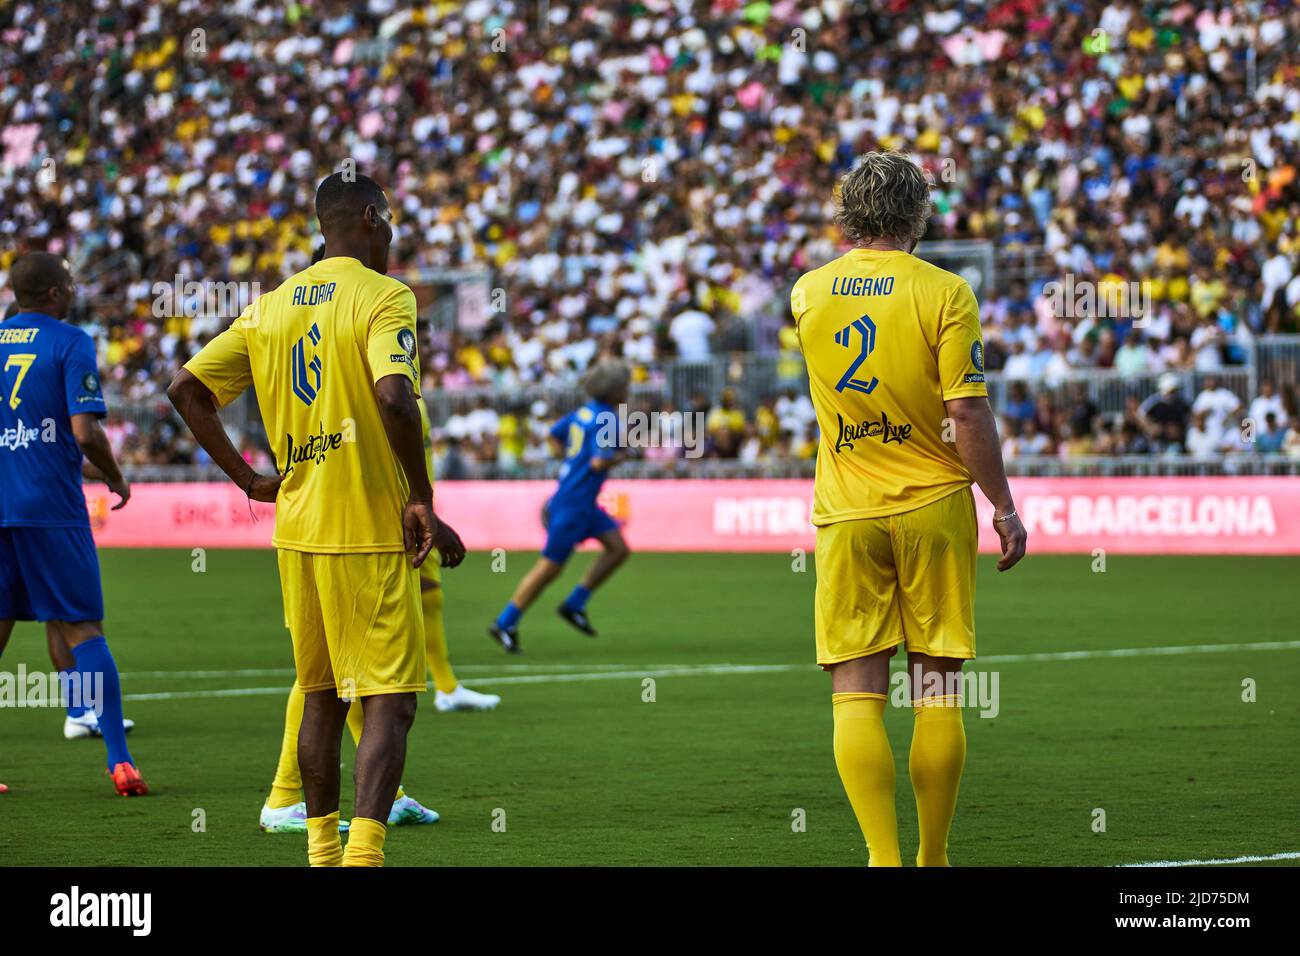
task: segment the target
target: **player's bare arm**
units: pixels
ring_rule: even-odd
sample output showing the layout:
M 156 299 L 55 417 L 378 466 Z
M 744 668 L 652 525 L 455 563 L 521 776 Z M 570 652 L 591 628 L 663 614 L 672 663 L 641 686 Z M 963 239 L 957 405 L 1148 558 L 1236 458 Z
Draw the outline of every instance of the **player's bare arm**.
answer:
M 375 393 L 388 441 L 404 472 L 410 489 L 408 501 L 403 514 L 404 537 L 407 551 L 413 555 L 412 565 L 419 568 L 433 548 L 438 549 L 443 567 L 457 567 L 465 557 L 464 545 L 455 530 L 437 518 L 432 505 L 432 490 L 424 457 L 423 429 L 419 410 L 410 381 L 406 376 L 395 374 L 380 379 L 375 385 Z
M 110 510 L 118 510 L 126 505 L 130 497 L 130 486 L 122 474 L 114 457 L 108 438 L 95 414 L 91 413 L 71 415 L 74 437 L 83 454 L 98 474 L 94 477 L 102 477 L 111 492 L 118 496 L 119 500 Z
M 1026 531 L 1016 512 L 1005 471 L 993 412 L 985 396 L 952 399 L 945 402 L 947 413 L 954 423 L 957 451 L 963 463 L 971 473 L 980 489 L 995 507 L 993 523 L 1001 542 L 1002 556 L 997 565 L 999 571 L 1008 570 L 1022 559 L 1026 550 Z
M 210 389 L 187 369 L 180 369 L 167 390 L 168 397 L 199 443 L 223 472 L 254 501 L 274 502 L 285 476 L 280 475 L 268 476 L 259 474 L 243 457 L 231 441 L 218 415 L 218 404 Z

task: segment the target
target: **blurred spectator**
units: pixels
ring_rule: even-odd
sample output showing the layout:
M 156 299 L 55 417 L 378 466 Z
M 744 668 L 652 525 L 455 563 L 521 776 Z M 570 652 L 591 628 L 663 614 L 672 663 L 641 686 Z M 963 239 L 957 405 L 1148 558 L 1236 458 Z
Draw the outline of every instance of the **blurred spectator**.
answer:
M 1233 420 L 1242 407 L 1240 399 L 1230 390 L 1222 386 L 1216 376 L 1207 376 L 1201 391 L 1193 402 L 1192 411 L 1207 411 L 1210 426 L 1222 433 L 1232 430 L 1237 430 L 1239 423 Z
M 717 327 L 708 314 L 693 307 L 682 311 L 673 319 L 669 328 L 669 334 L 676 347 L 678 358 L 683 361 L 705 361 L 711 356 L 710 337 Z
M 1258 427 L 1263 423 L 1268 415 L 1272 414 L 1280 427 L 1289 424 L 1288 416 L 1283 403 L 1282 397 L 1275 392 L 1273 380 L 1264 377 L 1259 384 L 1259 393 L 1252 401 L 1249 407 L 1248 417 L 1254 421 Z
M 1255 436 L 1255 449 L 1265 455 L 1282 452 L 1286 431 L 1280 424 L 1277 414 L 1270 411 L 1265 414 L 1262 427 Z
M 1192 413 L 1192 421 L 1186 436 L 1185 447 L 1188 454 L 1198 457 L 1211 457 L 1222 450 L 1223 432 L 1214 426 L 1208 409 L 1203 408 Z
M 1191 410 L 1179 391 L 1179 377 L 1172 373 L 1165 373 L 1157 380 L 1158 392 L 1141 403 L 1138 410 L 1138 420 L 1149 434 L 1161 436 L 1168 440 L 1184 443 L 1188 420 Z
M 722 458 L 734 458 L 738 456 L 741 442 L 746 432 L 746 420 L 743 410 L 737 407 L 734 390 L 728 388 L 723 390 L 719 404 L 709 412 L 706 422 L 706 428 L 711 444 L 712 454 Z

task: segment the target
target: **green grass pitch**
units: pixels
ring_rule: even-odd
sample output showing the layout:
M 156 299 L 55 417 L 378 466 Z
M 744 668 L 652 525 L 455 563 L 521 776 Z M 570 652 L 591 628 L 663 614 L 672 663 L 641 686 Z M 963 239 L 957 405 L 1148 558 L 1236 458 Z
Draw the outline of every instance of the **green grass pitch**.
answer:
M 443 815 L 438 825 L 394 830 L 387 844 L 388 865 L 862 865 L 866 852 L 832 763 L 829 679 L 811 664 L 813 571 L 793 572 L 790 555 L 638 554 L 591 602 L 597 640 L 573 632 L 552 610 L 591 559 L 584 553 L 523 621 L 524 655 L 506 657 L 483 631 L 534 556 L 510 554 L 507 573 L 493 573 L 484 553 L 445 575 L 452 659 L 466 685 L 504 695 L 496 713 L 439 714 L 422 698 L 404 779 L 410 793 Z M 1300 559 L 1110 557 L 1105 573 L 1094 573 L 1090 556 L 1032 556 L 1007 575 L 982 558 L 977 609 L 981 671 L 997 672 L 1000 712 L 990 720 L 967 711 L 968 760 L 949 852 L 955 865 L 1105 865 L 1158 860 L 1216 859 L 1297 851 L 1295 742 L 1300 738 L 1300 660 L 1294 609 Z M 118 799 L 104 775 L 100 742 L 62 740 L 62 710 L 0 709 L 0 778 L 12 791 L 0 797 L 0 858 L 8 865 L 305 865 L 305 836 L 260 834 L 256 820 L 275 768 L 291 665 L 272 551 L 212 551 L 198 574 L 189 551 L 109 551 L 102 554 L 109 638 L 121 670 L 128 715 L 139 723 L 129 743 L 155 793 L 145 799 Z M 886 718 L 898 761 L 898 804 L 904 859 L 916 852 L 915 810 L 906 773 L 911 713 L 891 708 Z M 42 630 L 28 623 L 17 628 L 0 668 L 48 668 Z M 345 743 L 344 813 L 351 802 L 351 740 Z M 1255 642 L 1290 642 L 1289 648 L 1221 647 Z M 1129 655 L 1099 653 L 1148 647 L 1171 651 Z M 1257 701 L 1242 701 L 1245 680 L 1255 681 Z M 1105 813 L 1105 832 L 1093 832 L 1098 809 Z

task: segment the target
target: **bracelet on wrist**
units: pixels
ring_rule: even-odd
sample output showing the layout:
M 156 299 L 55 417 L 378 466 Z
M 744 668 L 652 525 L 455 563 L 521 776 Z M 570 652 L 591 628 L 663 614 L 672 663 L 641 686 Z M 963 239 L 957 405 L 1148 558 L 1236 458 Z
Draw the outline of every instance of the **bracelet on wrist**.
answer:
M 1006 514 L 999 516 L 994 516 L 993 521 L 996 522 L 1005 521 L 1019 516 L 1014 509 Z

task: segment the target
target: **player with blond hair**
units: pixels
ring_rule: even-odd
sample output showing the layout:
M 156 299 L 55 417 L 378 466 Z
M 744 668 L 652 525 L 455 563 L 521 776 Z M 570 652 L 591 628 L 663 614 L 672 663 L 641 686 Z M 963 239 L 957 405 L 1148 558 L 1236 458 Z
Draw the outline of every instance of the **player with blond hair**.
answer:
M 1009 492 L 984 378 L 982 339 L 976 298 L 966 281 L 912 255 L 930 215 L 930 186 L 923 171 L 902 153 L 870 151 L 839 182 L 836 220 L 852 250 L 799 278 L 790 297 L 821 435 L 817 458 L 812 521 L 817 528 L 815 626 L 818 663 L 831 672 L 835 763 L 866 841 L 872 867 L 901 865 L 895 806 L 895 767 L 884 720 L 890 661 L 901 645 L 907 650 L 914 723 L 909 764 L 920 829 L 919 866 L 948 866 L 947 842 L 966 754 L 959 685 L 962 664 L 975 656 L 974 603 L 978 534 L 972 481 L 995 506 L 993 525 L 1001 541 L 1000 571 L 1014 566 L 1025 554 L 1026 535 Z

